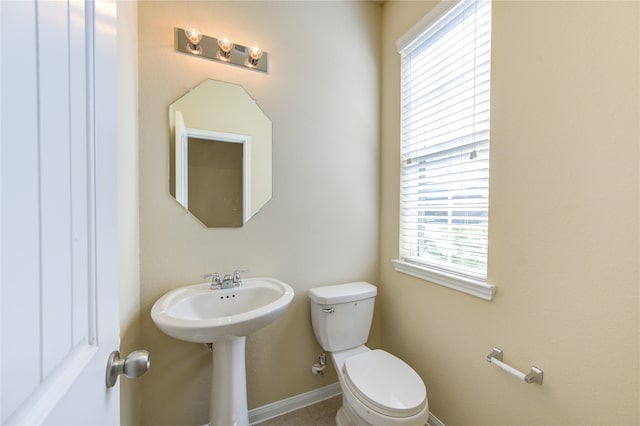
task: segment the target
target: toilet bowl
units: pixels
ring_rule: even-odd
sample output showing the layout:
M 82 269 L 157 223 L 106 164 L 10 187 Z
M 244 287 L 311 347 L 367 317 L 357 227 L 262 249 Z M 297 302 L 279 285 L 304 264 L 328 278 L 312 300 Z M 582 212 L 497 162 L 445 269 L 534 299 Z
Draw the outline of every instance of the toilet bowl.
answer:
M 316 338 L 325 351 L 330 352 L 343 395 L 343 404 L 336 417 L 336 425 L 341 426 L 425 426 L 428 418 L 428 403 L 425 385 L 419 375 L 405 362 L 389 353 L 378 349 L 372 350 L 365 346 L 372 320 L 374 301 L 377 291 L 376 286 L 363 282 L 358 282 L 313 288 L 310 291 L 312 324 Z

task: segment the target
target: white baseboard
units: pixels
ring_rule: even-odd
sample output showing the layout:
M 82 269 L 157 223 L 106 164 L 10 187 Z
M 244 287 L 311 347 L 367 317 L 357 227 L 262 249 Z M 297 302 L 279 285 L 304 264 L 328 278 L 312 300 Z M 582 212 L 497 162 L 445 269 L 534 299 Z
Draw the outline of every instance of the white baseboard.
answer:
M 253 425 L 270 419 L 325 400 L 341 394 L 341 389 L 339 383 L 337 382 L 332 384 L 298 395 L 253 409 L 249 411 L 249 423 Z
M 253 425 L 317 403 L 341 394 L 341 389 L 339 383 L 338 382 L 298 395 L 279 401 L 259 407 L 253 409 L 249 411 L 249 423 Z M 446 426 L 436 417 L 430 412 L 428 422 L 428 426 Z
M 431 413 L 429 413 L 429 417 L 428 422 L 427 421 L 428 426 L 446 426 L 440 420 Z

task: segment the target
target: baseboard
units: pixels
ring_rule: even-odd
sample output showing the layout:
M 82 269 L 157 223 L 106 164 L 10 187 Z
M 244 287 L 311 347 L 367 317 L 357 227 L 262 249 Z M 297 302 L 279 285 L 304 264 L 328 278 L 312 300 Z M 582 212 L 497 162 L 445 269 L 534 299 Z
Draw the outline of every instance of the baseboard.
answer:
M 340 384 L 337 381 L 336 383 L 279 401 L 256 408 L 249 411 L 249 423 L 253 425 L 296 410 L 314 404 L 341 394 Z
M 341 389 L 339 383 L 336 383 L 279 401 L 256 408 L 249 411 L 249 423 L 253 425 L 317 403 L 341 394 Z M 446 426 L 436 417 L 430 412 L 427 426 Z
M 429 417 L 428 422 L 427 421 L 428 426 L 446 426 L 440 420 L 431 413 L 429 413 Z

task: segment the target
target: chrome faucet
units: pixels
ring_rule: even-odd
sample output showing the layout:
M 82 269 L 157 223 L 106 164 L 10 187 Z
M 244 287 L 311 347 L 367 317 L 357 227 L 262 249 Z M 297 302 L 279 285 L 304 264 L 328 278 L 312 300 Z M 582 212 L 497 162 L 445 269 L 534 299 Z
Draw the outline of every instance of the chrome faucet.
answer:
M 242 281 L 240 275 L 240 273 L 244 271 L 236 270 L 232 274 L 225 274 L 221 280 L 219 273 L 216 272 L 214 273 L 204 275 L 203 278 L 212 278 L 210 289 L 227 289 L 242 286 Z
M 221 287 L 222 289 L 226 289 L 233 288 L 234 286 L 233 280 L 233 276 L 228 274 L 223 276 L 225 277 L 223 278 Z
M 224 289 L 232 288 L 241 286 L 242 282 L 240 275 L 241 270 L 234 270 L 233 275 L 226 274 L 224 277 L 222 281 L 221 288 Z

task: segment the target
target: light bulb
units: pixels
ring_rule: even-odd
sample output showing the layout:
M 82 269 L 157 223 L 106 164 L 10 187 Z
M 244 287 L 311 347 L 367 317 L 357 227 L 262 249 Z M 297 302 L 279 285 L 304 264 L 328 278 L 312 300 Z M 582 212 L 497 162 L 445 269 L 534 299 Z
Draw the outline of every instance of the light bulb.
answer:
M 256 66 L 258 62 L 258 60 L 262 57 L 263 53 L 263 51 L 258 47 L 251 47 L 249 50 L 249 57 L 248 61 L 252 66 Z
M 201 53 L 201 48 L 199 44 L 202 39 L 202 34 L 195 28 L 191 27 L 184 30 L 185 34 L 189 41 L 188 48 L 192 53 Z
M 220 36 L 222 37 L 217 40 L 218 45 L 220 49 L 220 53 L 221 57 L 225 59 L 229 59 L 231 50 L 233 49 L 234 45 L 234 43 L 229 40 L 226 36 Z

